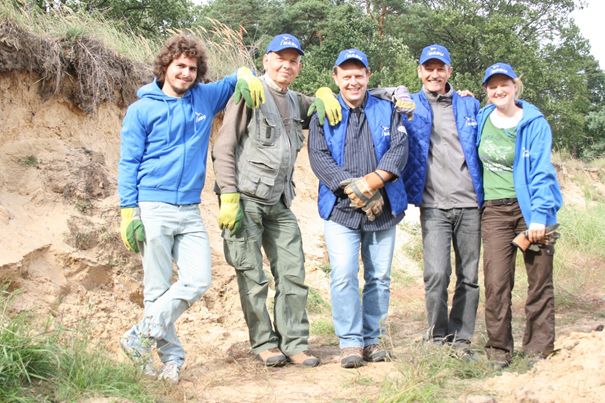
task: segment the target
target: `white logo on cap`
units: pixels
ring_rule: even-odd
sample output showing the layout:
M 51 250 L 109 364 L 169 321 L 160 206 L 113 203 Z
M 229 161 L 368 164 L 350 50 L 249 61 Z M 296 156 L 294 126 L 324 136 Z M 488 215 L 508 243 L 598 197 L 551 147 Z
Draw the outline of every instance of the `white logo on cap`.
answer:
M 291 38 L 285 37 L 283 37 L 280 43 L 280 46 L 286 46 L 291 47 L 298 48 L 298 47 Z
M 362 56 L 357 53 L 358 52 L 353 51 L 349 51 L 346 53 L 346 57 L 347 59 L 352 58 L 354 58 L 359 60 L 363 62 Z
M 443 52 L 440 51 L 436 48 L 430 48 L 428 54 L 430 56 L 439 56 L 443 57 L 445 56 Z
M 499 73 L 503 73 L 507 74 L 509 72 L 506 69 L 500 66 L 496 66 L 492 68 L 491 74 Z

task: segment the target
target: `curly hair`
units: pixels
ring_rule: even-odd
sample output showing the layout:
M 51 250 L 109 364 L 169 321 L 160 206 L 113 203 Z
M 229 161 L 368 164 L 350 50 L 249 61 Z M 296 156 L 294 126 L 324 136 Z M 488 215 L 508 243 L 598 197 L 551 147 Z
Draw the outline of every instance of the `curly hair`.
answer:
M 204 81 L 208 68 L 206 51 L 202 43 L 196 37 L 185 35 L 176 35 L 167 40 L 155 59 L 153 73 L 159 82 L 164 82 L 166 70 L 172 61 L 182 55 L 188 57 L 197 59 L 197 72 L 196 83 Z

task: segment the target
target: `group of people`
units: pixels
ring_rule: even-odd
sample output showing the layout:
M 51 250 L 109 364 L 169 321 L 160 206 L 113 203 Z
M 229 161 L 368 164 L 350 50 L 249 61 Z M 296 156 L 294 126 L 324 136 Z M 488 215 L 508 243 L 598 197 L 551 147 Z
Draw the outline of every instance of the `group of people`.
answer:
M 427 323 L 426 342 L 449 345 L 469 354 L 479 299 L 478 268 L 482 238 L 486 302 L 487 358 L 503 368 L 512 360 L 511 298 L 517 248 L 510 242 L 522 231 L 536 247 L 523 251 L 529 283 L 523 346 L 527 354 L 546 357 L 554 348 L 553 246 L 545 241 L 547 226 L 555 223 L 561 197 L 555 171 L 550 161 L 552 135 L 545 118 L 534 105 L 519 99 L 522 84 L 512 67 L 502 62 L 488 67 L 483 82 L 489 104 L 481 110 L 474 96 L 460 96 L 448 81 L 453 71 L 448 49 L 436 44 L 423 49 L 417 70 L 423 88 L 412 96 L 403 88 L 367 91 L 371 70 L 367 56 L 357 48 L 339 52 L 331 75 L 340 92 L 336 97 L 324 86 L 312 98 L 288 89 L 300 72 L 304 52 L 296 36 L 281 33 L 270 42 L 263 57 L 264 74 L 257 78 L 245 67 L 217 82 L 203 84 L 207 68 L 206 55 L 197 38 L 179 35 L 169 39 L 155 60 L 155 80 L 138 91 L 139 100 L 129 107 L 122 126 L 118 182 L 122 220 L 121 233 L 126 247 L 142 255 L 144 278 L 144 317 L 119 340 L 123 350 L 148 374 L 176 383 L 186 356 L 175 331 L 175 320 L 208 289 L 211 279 L 210 246 L 198 205 L 205 177 L 211 123 L 215 114 L 225 108 L 223 123 L 212 149 L 225 258 L 235 269 L 241 303 L 252 349 L 266 366 L 298 365 L 315 368 L 321 360 L 310 352 L 303 248 L 300 229 L 290 208 L 295 192 L 292 176 L 297 155 L 304 145 L 303 129 L 309 128 L 308 151 L 312 170 L 319 179 L 318 203 L 330 265 L 330 289 L 334 330 L 339 339 L 341 367 L 351 368 L 391 359 L 383 340 L 390 296 L 390 276 L 397 224 L 403 219 L 408 202 L 420 207 L 424 256 L 424 276 Z M 275 287 L 272 319 L 267 308 L 269 281 L 263 269 L 263 250 L 268 260 Z M 452 244 L 455 256 L 456 285 L 450 310 L 448 304 Z M 159 372 L 153 365 L 152 352 L 155 347 L 163 364 Z M 361 296 L 358 278 L 360 253 L 364 280 Z M 173 262 L 178 270 L 178 279 L 172 283 Z

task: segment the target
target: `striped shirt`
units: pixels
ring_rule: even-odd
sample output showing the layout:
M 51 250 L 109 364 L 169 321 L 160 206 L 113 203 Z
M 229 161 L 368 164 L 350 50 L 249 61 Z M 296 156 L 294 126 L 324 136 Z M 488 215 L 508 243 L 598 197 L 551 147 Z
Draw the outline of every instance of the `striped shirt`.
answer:
M 377 169 L 384 170 L 399 176 L 399 167 L 404 165 L 408 155 L 407 136 L 392 135 L 390 147 L 380 161 L 376 161 L 376 155 L 366 116 L 362 108 L 354 108 L 349 111 L 349 118 L 347 127 L 344 151 L 343 166 L 338 166 L 330 152 L 324 137 L 323 128 L 319 123 L 316 115 L 311 119 L 308 145 L 310 162 L 313 170 L 320 180 L 330 188 L 338 197 L 329 219 L 339 224 L 352 229 L 360 229 L 366 231 L 378 231 L 387 229 L 392 227 L 402 220 L 404 213 L 393 217 L 385 190 L 381 190 L 385 203 L 382 213 L 373 221 L 369 221 L 361 209 L 350 207 L 350 201 L 339 186 L 342 181 L 351 178 L 359 178 Z M 397 133 L 399 114 L 391 124 L 391 133 Z

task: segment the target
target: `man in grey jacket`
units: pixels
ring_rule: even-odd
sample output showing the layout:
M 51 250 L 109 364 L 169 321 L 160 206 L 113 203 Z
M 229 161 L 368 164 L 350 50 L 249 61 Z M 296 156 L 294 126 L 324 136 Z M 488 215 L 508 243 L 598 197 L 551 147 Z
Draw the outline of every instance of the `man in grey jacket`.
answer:
M 304 258 L 301 235 L 296 218 L 290 209 L 294 194 L 292 178 L 296 157 L 304 142 L 303 127 L 307 121 L 307 113 L 315 99 L 287 89 L 300 72 L 303 51 L 297 38 L 288 34 L 281 34 L 272 39 L 263 58 L 265 74 L 260 78 L 265 89 L 266 101 L 259 109 L 254 110 L 232 101 L 228 103 L 223 123 L 213 149 L 214 166 L 220 198 L 219 224 L 223 230 L 225 259 L 236 271 L 241 303 L 248 329 L 252 349 L 267 366 L 282 366 L 288 362 L 312 368 L 321 362 L 308 351 L 309 324 L 306 311 L 308 289 L 305 283 Z M 269 282 L 264 272 L 261 248 L 265 251 L 275 283 L 274 319 L 273 324 L 266 307 Z M 319 106 L 341 110 L 330 89 L 318 89 Z
M 476 149 L 477 115 L 480 103 L 473 97 L 459 96 L 448 81 L 453 71 L 448 50 L 441 45 L 435 44 L 424 48 L 419 60 L 418 75 L 424 85 L 419 92 L 412 95 L 416 108 L 413 120 L 404 122 L 409 134 L 410 156 L 404 175 L 409 202 L 420 206 L 423 244 L 425 297 L 428 326 L 427 339 L 440 344 L 445 342 L 452 343 L 463 354 L 471 353 L 468 348 L 474 331 L 477 307 L 479 300 L 478 267 L 480 248 L 480 208 L 483 198 L 480 167 Z M 456 285 L 451 308 L 448 315 L 448 287 L 452 273 L 451 260 L 452 244 L 455 252 Z

